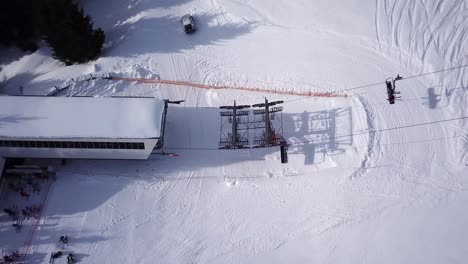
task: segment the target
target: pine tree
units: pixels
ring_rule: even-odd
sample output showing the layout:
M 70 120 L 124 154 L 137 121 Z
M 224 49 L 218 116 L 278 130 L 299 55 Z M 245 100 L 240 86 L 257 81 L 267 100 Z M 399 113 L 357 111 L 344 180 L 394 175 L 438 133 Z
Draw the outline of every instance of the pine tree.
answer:
M 105 36 L 103 30 L 99 28 L 93 31 L 93 24 L 89 16 L 84 15 L 83 9 L 78 7 L 72 0 L 41 0 L 36 2 L 40 27 L 46 41 L 53 51 L 54 58 L 63 62 L 67 65 L 78 63 L 83 63 L 97 58 L 101 51 L 104 41 Z
M 33 15 L 33 7 L 32 0 L 16 0 L 14 1 L 5 1 L 0 9 L 0 43 L 6 46 L 14 45 L 24 50 L 29 50 L 33 51 L 37 49 L 36 41 L 38 36 L 38 30 L 34 22 Z

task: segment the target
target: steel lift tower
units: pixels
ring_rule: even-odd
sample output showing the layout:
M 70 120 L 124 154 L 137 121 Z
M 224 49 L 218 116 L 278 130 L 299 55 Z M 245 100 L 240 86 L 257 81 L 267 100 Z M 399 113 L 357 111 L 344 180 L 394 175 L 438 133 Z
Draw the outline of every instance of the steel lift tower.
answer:
M 272 106 L 283 103 L 283 101 L 268 102 L 266 97 L 264 103 L 252 105 L 254 107 L 260 107 L 264 109 L 253 110 L 254 116 L 254 131 L 260 131 L 254 138 L 254 147 L 265 147 L 276 146 L 280 145 L 284 141 L 283 134 L 282 118 L 282 114 L 283 106 L 270 107 Z M 280 116 L 276 115 L 276 113 L 280 113 Z
M 236 149 L 249 147 L 249 138 L 248 134 L 249 126 L 249 111 L 238 111 L 240 110 L 250 108 L 250 105 L 237 105 L 235 100 L 233 106 L 221 106 L 220 109 L 227 109 L 232 111 L 224 111 L 220 112 L 221 120 L 220 138 L 219 147 L 221 149 Z M 230 129 L 228 124 L 231 124 Z

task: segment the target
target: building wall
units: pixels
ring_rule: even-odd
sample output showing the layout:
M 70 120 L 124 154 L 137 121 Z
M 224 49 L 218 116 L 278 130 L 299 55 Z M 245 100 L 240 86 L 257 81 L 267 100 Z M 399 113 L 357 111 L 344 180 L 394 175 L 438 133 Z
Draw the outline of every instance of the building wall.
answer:
M 0 194 L 3 189 L 1 183 L 2 182 L 1 177 L 2 177 L 5 163 L 6 162 L 5 159 L 1 158 L 0 159 Z
M 11 157 L 22 158 L 53 158 L 76 159 L 147 159 L 153 150 L 158 140 L 157 138 L 153 139 L 43 139 L 7 138 L 9 139 L 0 138 L 0 140 L 17 141 L 43 141 L 48 142 L 52 141 L 75 142 L 109 142 L 113 143 L 120 142 L 125 142 L 144 143 L 144 149 L 106 149 L 84 148 L 51 148 L 19 147 L 0 147 L 0 157 L 7 158 Z

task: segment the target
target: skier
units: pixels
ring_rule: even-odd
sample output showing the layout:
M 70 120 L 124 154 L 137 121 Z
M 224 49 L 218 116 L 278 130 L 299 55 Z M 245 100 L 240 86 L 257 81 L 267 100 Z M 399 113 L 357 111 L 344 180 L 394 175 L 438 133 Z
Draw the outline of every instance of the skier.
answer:
M 21 188 L 20 191 L 20 196 L 22 197 L 27 199 L 25 200 L 28 200 L 30 196 L 30 194 L 25 191 Z
M 14 219 L 12 226 L 14 227 L 17 233 L 20 233 L 22 227 L 23 219 L 20 217 L 16 217 L 18 218 Z
M 8 214 L 10 217 L 15 218 L 17 216 L 17 212 L 13 209 L 9 208 L 4 208 L 4 212 Z
M 60 257 L 62 256 L 62 252 L 60 251 L 56 251 L 58 252 L 52 252 L 51 255 L 49 262 L 50 263 L 54 263 L 54 261 L 55 259 Z
M 59 241 L 60 242 L 63 244 L 62 248 L 64 248 L 66 244 L 67 247 L 68 245 L 68 236 L 66 235 L 64 236 L 60 236 Z
M 14 259 L 13 256 L 8 255 L 4 255 L 3 258 L 4 263 L 13 263 Z
M 74 264 L 75 262 L 73 253 L 69 253 L 67 256 L 67 264 Z
M 31 215 L 29 211 L 25 209 L 22 209 L 21 211 L 24 219 L 27 220 L 29 220 Z
M 40 193 L 41 189 L 40 184 L 39 182 L 34 182 L 32 185 L 33 193 Z

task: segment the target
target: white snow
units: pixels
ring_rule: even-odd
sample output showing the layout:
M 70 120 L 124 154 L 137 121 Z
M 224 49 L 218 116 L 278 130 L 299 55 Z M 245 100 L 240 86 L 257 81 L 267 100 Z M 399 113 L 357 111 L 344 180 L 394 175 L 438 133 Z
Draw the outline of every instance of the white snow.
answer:
M 87 97 L 73 97 L 69 98 L 63 97 L 21 96 L 0 96 L 0 137 L 13 138 L 113 138 L 117 139 L 132 138 L 160 138 L 161 121 L 164 104 L 162 100 L 151 98 L 127 98 L 107 97 L 103 98 Z
M 399 74 L 406 77 L 468 64 L 468 6 L 465 0 L 376 1 L 348 0 L 287 1 L 283 0 L 104 0 L 81 2 L 85 10 L 106 33 L 106 44 L 101 58 L 88 64 L 65 67 L 54 61 L 45 47 L 32 54 L 5 59 L 0 74 L 3 93 L 18 94 L 18 85 L 23 85 L 25 94 L 46 93 L 52 86 L 92 73 L 117 73 L 121 76 L 183 81 L 226 86 L 264 87 L 265 93 L 225 90 L 205 90 L 188 87 L 100 80 L 74 83 L 66 94 L 109 96 L 153 96 L 160 99 L 185 100 L 183 104 L 169 110 L 165 144 L 166 151 L 178 153 L 179 157 L 154 155 L 145 161 L 71 161 L 58 169 L 56 182 L 52 185 L 41 226 L 36 233 L 28 260 L 46 262 L 50 253 L 57 250 L 56 239 L 65 232 L 70 238 L 70 248 L 83 263 L 462 263 L 468 259 L 468 211 L 468 126 L 467 67 L 402 80 L 396 83 L 403 98 L 394 105 L 387 104 L 385 84 L 354 89 L 349 88 L 382 82 Z M 228 151 L 216 149 L 219 138 L 219 105 L 262 103 L 265 96 L 270 100 L 284 100 L 284 135 L 290 144 L 288 164 L 280 164 L 279 148 Z M 348 98 L 304 98 L 267 93 L 272 89 L 286 91 L 347 92 Z M 189 36 L 184 33 L 179 19 L 187 13 L 193 14 L 197 24 L 197 32 Z M 16 239 L 0 244 L 1 248 L 21 247 L 21 236 L 11 231 L 4 220 L 1 233 Z

